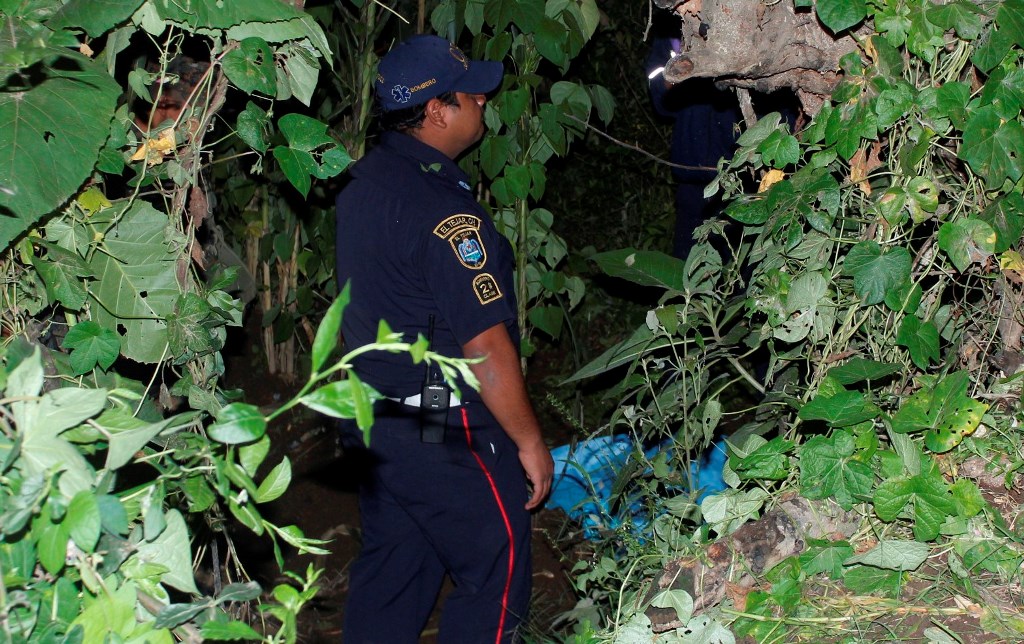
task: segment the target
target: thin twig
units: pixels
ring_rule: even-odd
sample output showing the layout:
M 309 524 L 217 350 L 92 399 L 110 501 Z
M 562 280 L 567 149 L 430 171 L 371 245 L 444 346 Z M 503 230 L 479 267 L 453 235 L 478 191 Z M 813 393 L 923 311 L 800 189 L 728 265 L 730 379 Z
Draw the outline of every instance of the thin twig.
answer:
M 680 169 L 689 170 L 717 171 L 717 167 L 702 166 L 679 164 L 667 161 L 637 146 L 626 143 L 613 137 L 605 132 L 585 121 L 571 114 L 567 114 L 566 117 L 592 130 L 601 136 L 604 137 L 622 147 L 639 153 L 661 164 Z

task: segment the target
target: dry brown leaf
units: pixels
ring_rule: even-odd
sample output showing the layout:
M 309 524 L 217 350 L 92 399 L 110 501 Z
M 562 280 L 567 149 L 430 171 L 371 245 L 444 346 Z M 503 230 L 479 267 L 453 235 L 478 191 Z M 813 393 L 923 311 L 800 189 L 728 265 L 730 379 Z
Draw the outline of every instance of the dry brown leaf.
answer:
M 130 159 L 132 161 L 146 160 L 147 166 L 157 165 L 163 162 L 165 156 L 176 149 L 176 140 L 174 128 L 169 128 L 162 130 L 156 138 L 147 138 L 145 142 L 139 147 Z
M 786 175 L 783 171 L 776 169 L 772 169 L 767 172 L 761 180 L 758 189 L 758 193 L 763 193 L 769 189 L 773 185 L 784 179 Z

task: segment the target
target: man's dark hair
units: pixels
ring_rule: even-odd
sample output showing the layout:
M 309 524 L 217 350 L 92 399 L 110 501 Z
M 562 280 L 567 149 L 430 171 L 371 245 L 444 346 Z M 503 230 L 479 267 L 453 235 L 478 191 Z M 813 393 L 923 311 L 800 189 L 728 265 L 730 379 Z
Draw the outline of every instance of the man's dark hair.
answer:
M 384 131 L 397 131 L 401 132 L 421 128 L 425 113 L 426 103 L 398 110 L 388 111 L 383 110 L 378 100 L 377 107 L 380 128 Z M 437 96 L 436 99 L 447 105 L 458 106 L 458 99 L 455 91 L 448 91 Z

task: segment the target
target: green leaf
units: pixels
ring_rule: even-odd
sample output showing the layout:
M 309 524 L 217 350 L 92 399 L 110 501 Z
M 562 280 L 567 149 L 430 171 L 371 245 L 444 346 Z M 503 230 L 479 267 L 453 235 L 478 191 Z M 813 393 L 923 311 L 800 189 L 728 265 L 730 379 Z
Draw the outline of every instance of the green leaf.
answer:
M 595 254 L 591 257 L 606 274 L 644 286 L 653 286 L 680 292 L 685 291 L 684 273 L 685 263 L 681 260 L 657 251 L 646 251 L 627 248 L 619 250 Z
M 233 516 L 241 523 L 247 527 L 258 536 L 262 535 L 265 531 L 262 518 L 255 506 L 249 502 L 241 505 L 232 498 L 229 502 L 229 509 Z
M 882 569 L 870 566 L 855 566 L 844 573 L 843 579 L 845 586 L 854 593 L 860 595 L 866 595 L 880 592 L 885 596 L 894 598 L 899 596 L 902 583 L 902 572 Z
M 903 247 L 895 247 L 884 252 L 879 244 L 873 241 L 862 241 L 852 248 L 847 255 L 843 269 L 843 273 L 854 277 L 854 290 L 866 306 L 882 302 L 888 290 L 897 288 L 909 280 L 912 262 L 909 251 Z
M 215 338 L 205 324 L 213 315 L 210 304 L 196 293 L 181 293 L 175 303 L 172 311 L 167 314 L 167 330 L 170 353 L 175 356 L 184 356 L 175 362 L 180 362 L 193 356 L 202 356 L 217 350 L 221 347 L 222 342 Z
M 874 106 L 875 112 L 878 118 L 880 129 L 885 129 L 891 126 L 907 114 L 914 105 L 914 96 L 912 87 L 907 84 L 901 83 L 894 87 L 886 89 L 880 92 Z
M 291 5 L 274 0 L 246 0 L 246 2 L 194 2 L 184 3 L 166 2 L 156 2 L 150 3 L 160 18 L 184 24 L 193 28 L 226 29 L 246 23 L 276 23 L 302 18 L 303 14 L 295 9 Z
M 99 495 L 96 497 L 97 507 L 99 512 L 102 528 L 112 534 L 123 535 L 128 533 L 129 527 L 127 513 L 124 506 L 117 497 L 110 495 Z
M 118 408 L 104 414 L 95 422 L 110 435 L 110 442 L 104 467 L 111 471 L 119 469 L 131 461 L 146 444 L 173 424 L 183 427 L 191 416 L 179 417 L 170 417 L 154 423 L 150 423 L 135 417 L 125 410 Z
M 138 544 L 136 552 L 132 557 L 142 563 L 152 563 L 165 566 L 167 570 L 160 581 L 184 592 L 198 594 L 192 573 L 192 559 L 189 536 L 184 519 L 177 510 L 171 509 L 165 515 L 166 527 L 157 538 L 149 542 L 143 541 Z
M 815 420 L 821 420 L 833 427 L 845 427 L 876 418 L 881 412 L 874 403 L 867 400 L 861 392 L 853 391 L 841 391 L 830 397 L 818 395 L 802 407 L 798 413 L 798 417 L 806 421 Z
M 504 176 L 507 189 L 513 198 L 525 200 L 528 197 L 530 189 L 530 176 L 529 167 L 520 165 L 507 165 L 504 170 Z
M 855 451 L 855 442 L 853 436 L 846 430 L 836 430 L 831 437 L 815 436 L 808 440 L 800 449 L 799 458 L 801 492 L 807 499 L 821 499 L 833 497 L 843 509 L 850 510 L 854 504 L 862 501 L 870 494 L 874 481 L 874 474 L 868 465 L 853 459 Z
M 101 524 L 101 519 L 99 507 L 94 493 L 90 491 L 82 491 L 75 495 L 69 504 L 62 524 L 70 537 L 81 550 L 87 553 L 92 553 L 100 536 Z
M 243 445 L 238 449 L 239 464 L 249 476 L 255 476 L 259 467 L 269 453 L 271 442 L 269 437 L 265 435 L 256 442 Z
M 591 85 L 586 88 L 591 97 L 594 108 L 596 109 L 598 118 L 606 125 L 610 123 L 614 115 L 616 104 L 616 100 L 609 90 L 603 86 L 599 85 Z M 589 2 L 593 2 L 593 0 L 584 0 L 585 3 Z
M 325 180 L 338 175 L 350 166 L 354 162 L 345 149 L 339 145 L 323 150 L 320 154 L 320 158 L 321 162 L 315 175 L 319 179 Z
M 529 105 L 531 96 L 529 90 L 525 87 L 519 87 L 519 88 L 505 92 L 501 96 L 501 103 L 499 109 L 499 113 L 504 124 L 509 126 L 514 125 L 517 120 L 525 113 Z M 504 139 L 506 137 L 491 137 Z M 508 161 L 507 157 L 502 161 Z
M 973 262 L 984 264 L 993 253 L 997 242 L 996 232 L 986 223 L 978 219 L 969 218 L 944 223 L 939 230 L 938 239 L 939 248 L 944 251 L 959 271 L 964 272 Z
M 568 58 L 564 48 L 568 40 L 567 29 L 562 24 L 547 16 L 539 18 L 536 30 L 533 35 L 537 51 L 542 56 L 560 68 L 567 66 Z
M 992 250 L 996 253 L 1002 253 L 1014 246 L 1024 233 L 1024 198 L 1014 192 L 1005 195 L 988 206 L 983 212 L 978 215 L 978 219 L 988 224 L 997 234 L 997 240 Z
M 932 362 L 938 363 L 940 357 L 939 348 L 939 335 L 938 330 L 933 321 L 923 321 L 913 315 L 907 315 L 902 321 L 896 339 L 897 345 L 908 347 L 913 363 L 920 369 L 927 370 Z
M 924 473 L 912 477 L 884 481 L 875 490 L 873 500 L 875 511 L 879 518 L 887 522 L 894 521 L 908 504 L 912 505 L 914 522 L 913 528 L 915 536 L 919 541 L 927 542 L 933 540 L 938 536 L 941 525 L 947 517 L 955 514 L 956 510 L 949 488 L 939 473 Z
M 644 324 L 637 328 L 629 338 L 609 348 L 602 354 L 583 367 L 563 382 L 563 384 L 595 376 L 631 362 L 642 355 L 672 345 L 673 340 L 662 335 L 655 337 L 651 330 Z
M 847 565 L 860 564 L 888 570 L 905 571 L 916 570 L 927 558 L 930 552 L 930 546 L 916 541 L 882 540 L 873 548 L 863 553 L 852 556 L 843 563 Z
M 350 286 L 347 282 L 341 292 L 325 313 L 316 332 L 310 353 L 311 359 L 311 372 L 318 373 L 333 351 L 337 348 L 339 341 L 339 334 L 344 311 L 350 300 Z
M 901 365 L 894 363 L 887 363 L 856 357 L 842 365 L 829 369 L 827 375 L 836 379 L 841 385 L 848 385 L 867 380 L 877 381 L 901 370 Z
M 980 36 L 983 25 L 983 14 L 979 7 L 973 3 L 963 0 L 958 0 L 943 6 L 929 6 L 927 12 L 927 19 L 943 29 L 954 29 L 960 37 L 966 40 L 975 40 Z
M 44 394 L 39 404 L 36 417 L 37 427 L 32 429 L 36 432 L 45 432 L 54 436 L 81 423 L 97 414 L 105 407 L 107 399 L 107 391 L 103 389 L 87 389 L 72 386 L 53 390 Z
M 837 34 L 857 24 L 867 16 L 867 8 L 864 0 L 815 0 L 815 11 L 821 21 L 828 29 Z
M 884 301 L 887 307 L 896 312 L 903 312 L 909 315 L 915 313 L 919 308 L 923 295 L 923 291 L 920 285 L 912 282 L 906 282 L 901 286 L 887 292 Z
M 485 138 L 480 147 L 480 161 L 481 167 L 488 178 L 493 179 L 499 175 L 509 161 L 509 157 L 511 148 L 511 142 L 508 136 L 504 135 L 496 135 Z
M 90 265 L 97 278 L 92 295 L 91 313 L 94 321 L 104 328 L 111 329 L 122 327 L 126 330 L 121 336 L 122 352 L 128 358 L 144 363 L 156 363 L 165 357 L 167 333 L 164 315 L 172 310 L 180 292 L 177 277 L 177 261 L 188 246 L 184 237 L 174 229 L 167 216 L 143 201 L 137 201 L 104 236 L 100 245 L 101 251 L 94 254 Z
M 792 442 L 777 437 L 761 445 L 741 459 L 735 455 L 729 457 L 730 467 L 743 479 L 758 479 L 781 480 L 787 477 L 790 469 L 789 460 L 785 455 L 793 448 Z
M 801 569 L 806 575 L 810 576 L 820 573 L 826 573 L 832 579 L 839 579 L 843 573 L 843 561 L 853 555 L 853 549 L 847 541 L 821 541 L 810 539 L 808 543 L 808 550 L 799 555 Z
M 282 146 L 274 146 L 273 154 L 286 178 L 305 198 L 311 186 L 311 176 L 315 176 L 319 169 L 317 163 L 309 152 Z
M 300 398 L 299 402 L 314 410 L 329 416 L 337 418 L 351 419 L 356 417 L 356 409 L 355 405 L 352 380 L 347 379 L 329 383 Z
M 280 497 L 287 489 L 291 482 L 291 466 L 288 458 L 284 457 L 282 461 L 276 466 L 271 471 L 261 483 L 256 491 L 254 497 L 255 503 L 265 503 L 273 501 Z
M 288 113 L 279 119 L 278 126 L 292 149 L 310 152 L 318 148 L 329 145 L 335 145 L 336 141 L 327 134 L 327 124 L 312 118 L 296 113 Z
M 53 49 L 49 53 L 69 60 L 70 64 L 61 64 L 59 68 L 41 68 L 33 85 L 25 91 L 7 91 L 0 93 L 0 185 L 5 189 L 0 191 L 0 248 L 6 249 L 13 240 L 46 215 L 54 211 L 76 192 L 93 170 L 98 154 L 109 134 L 109 127 L 121 90 L 117 82 L 97 63 L 83 56 L 73 55 L 67 50 Z M 0 50 L 15 45 L 0 35 Z
M 355 408 L 355 417 L 357 422 L 357 426 L 364 432 L 364 436 L 368 442 L 369 435 L 369 431 L 373 423 L 373 419 L 372 406 L 374 401 L 381 398 L 380 394 L 370 386 L 364 384 L 354 373 L 349 373 L 349 380 L 351 383 L 352 400 Z
M 210 438 L 218 442 L 231 445 L 251 442 L 260 439 L 266 432 L 267 421 L 258 408 L 251 404 L 235 402 L 223 407 L 216 415 L 217 421 L 208 428 L 207 432 Z
M 167 605 L 157 614 L 153 624 L 154 628 L 163 629 L 176 627 L 191 620 L 205 610 L 209 609 L 209 603 L 203 600 L 198 602 L 184 604 L 180 603 Z
M 693 616 L 694 604 L 692 597 L 685 590 L 669 588 L 659 593 L 651 600 L 651 606 L 658 608 L 670 609 L 674 610 L 678 621 L 685 624 Z
M 1006 32 L 1007 36 L 1011 38 L 1019 47 L 1024 47 L 1024 4 L 1019 0 L 1006 0 L 999 7 L 996 17 L 996 21 L 1002 31 Z
M 67 550 L 68 535 L 66 529 L 61 524 L 54 524 L 40 518 L 36 521 L 42 521 L 41 527 L 38 532 L 37 543 L 37 552 L 39 560 L 45 570 L 51 574 L 55 575 L 64 567 Z
M 217 604 L 223 604 L 230 602 L 245 602 L 254 600 L 260 597 L 261 593 L 260 585 L 256 582 L 248 582 L 244 583 L 233 583 L 225 586 L 221 592 L 217 597 Z
M 891 427 L 894 432 L 902 434 L 926 430 L 925 443 L 928 448 L 937 452 L 945 452 L 959 444 L 963 438 L 976 430 L 988 405 L 976 401 L 966 395 L 969 379 L 966 372 L 960 371 L 944 377 L 932 388 L 924 388 L 911 396 L 892 417 Z
M 83 281 L 83 277 L 91 277 L 92 273 L 86 263 L 78 254 L 46 241 L 40 241 L 39 243 L 47 248 L 47 255 L 45 259 L 32 256 L 32 263 L 43 280 L 47 295 L 51 302 L 60 302 L 70 311 L 81 310 L 88 298 Z
M 957 155 L 969 164 L 972 170 L 983 177 L 989 189 L 997 189 L 1006 181 L 1017 182 L 1024 173 L 1024 157 L 1018 153 L 1024 146 L 1024 127 L 1017 119 L 1005 120 L 1000 117 L 996 106 L 988 105 L 977 110 L 969 117 L 963 133 L 963 141 Z
M 250 100 L 245 109 L 238 116 L 236 120 L 236 132 L 243 141 L 252 148 L 260 152 L 265 152 L 269 146 L 268 135 L 270 126 L 267 113 Z
M 216 641 L 236 641 L 240 640 L 255 641 L 262 641 L 264 637 L 242 621 L 233 621 L 224 623 L 211 620 L 204 623 L 201 630 L 201 635 L 205 640 Z
M 131 17 L 144 0 L 70 0 L 57 11 L 46 23 L 48 27 L 56 31 L 63 29 L 81 29 L 91 37 L 95 38 L 100 36 Z
M 768 494 L 764 489 L 756 488 L 747 491 L 729 490 L 713 495 L 706 496 L 701 502 L 701 510 L 704 517 L 718 535 L 723 536 L 732 533 L 748 520 L 754 518 L 763 506 Z
M 286 78 L 291 95 L 306 106 L 310 105 L 318 80 L 320 67 L 315 58 L 300 45 L 286 45 L 279 49 L 278 53 L 282 61 L 283 72 Z
M 80 375 L 88 372 L 97 366 L 104 370 L 108 369 L 116 359 L 120 352 L 120 338 L 114 331 L 103 327 L 91 320 L 87 320 L 78 323 L 69 330 L 62 343 L 63 348 L 71 351 L 70 362 L 75 374 Z
M 758 146 L 758 150 L 761 154 L 765 164 L 774 168 L 782 168 L 790 164 L 795 164 L 799 159 L 799 144 L 795 137 L 780 130 L 775 130 Z
M 221 65 L 226 76 L 234 85 L 247 94 L 258 92 L 271 97 L 276 96 L 276 71 L 273 52 L 265 40 L 258 37 L 250 37 L 241 41 L 238 48 L 229 52 L 222 58 Z
M 957 516 L 967 518 L 975 516 L 989 505 L 974 482 L 966 479 L 960 479 L 951 485 L 951 490 L 956 508 L 956 512 Z
M 984 72 L 989 72 L 1001 63 L 1013 46 L 1013 37 L 1007 32 L 1002 30 L 989 28 L 971 58 L 972 62 Z

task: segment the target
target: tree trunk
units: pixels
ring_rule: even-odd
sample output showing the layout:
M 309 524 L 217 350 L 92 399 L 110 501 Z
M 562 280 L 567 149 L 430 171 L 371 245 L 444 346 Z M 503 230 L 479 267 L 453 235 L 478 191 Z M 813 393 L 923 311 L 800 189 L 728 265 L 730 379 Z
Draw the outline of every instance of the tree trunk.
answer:
M 721 86 L 740 87 L 768 93 L 787 87 L 796 93 L 808 115 L 814 115 L 838 82 L 839 59 L 857 46 L 850 34 L 836 39 L 819 23 L 812 9 L 796 10 L 790 0 L 772 3 L 730 0 L 654 0 L 661 8 L 671 8 L 682 17 L 680 54 L 667 63 L 663 74 L 667 82 L 678 83 L 692 77 L 715 78 Z

